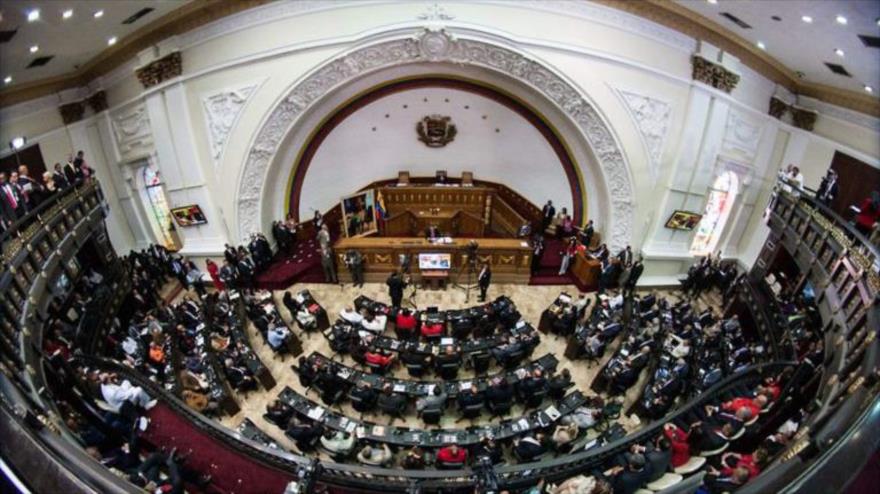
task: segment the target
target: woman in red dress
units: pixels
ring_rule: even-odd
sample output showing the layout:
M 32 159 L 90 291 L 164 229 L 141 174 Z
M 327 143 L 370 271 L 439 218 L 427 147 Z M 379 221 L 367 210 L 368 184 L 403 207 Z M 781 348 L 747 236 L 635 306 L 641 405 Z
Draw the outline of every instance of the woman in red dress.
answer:
M 219 269 L 216 263 L 209 259 L 206 262 L 207 269 L 209 273 L 215 287 L 219 291 L 225 291 L 225 286 L 219 276 Z

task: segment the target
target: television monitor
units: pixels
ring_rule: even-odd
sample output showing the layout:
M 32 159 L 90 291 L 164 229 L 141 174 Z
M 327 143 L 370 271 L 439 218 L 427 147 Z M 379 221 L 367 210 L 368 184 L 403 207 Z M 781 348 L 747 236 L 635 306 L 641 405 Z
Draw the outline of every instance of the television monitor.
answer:
M 451 269 L 452 265 L 451 253 L 419 253 L 419 270 L 446 270 Z

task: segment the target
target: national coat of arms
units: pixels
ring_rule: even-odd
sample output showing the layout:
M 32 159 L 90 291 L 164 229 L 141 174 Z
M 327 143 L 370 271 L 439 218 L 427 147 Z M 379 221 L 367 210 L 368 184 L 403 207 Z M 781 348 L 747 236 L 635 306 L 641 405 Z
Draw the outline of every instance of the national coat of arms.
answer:
M 420 141 L 429 147 L 442 147 L 452 141 L 457 133 L 455 125 L 451 123 L 451 116 L 431 115 L 425 117 L 417 123 L 416 128 Z

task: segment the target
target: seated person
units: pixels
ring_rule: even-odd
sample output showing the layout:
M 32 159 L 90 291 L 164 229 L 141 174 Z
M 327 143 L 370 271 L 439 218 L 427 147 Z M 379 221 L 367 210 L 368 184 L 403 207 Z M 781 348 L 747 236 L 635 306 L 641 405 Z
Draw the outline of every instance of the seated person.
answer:
M 611 468 L 606 474 L 613 488 L 615 494 L 633 494 L 648 482 L 651 477 L 653 472 L 650 465 L 646 461 L 645 456 L 641 453 L 629 453 L 624 455 L 626 458 L 626 467 L 618 465 Z
M 182 391 L 181 396 L 183 400 L 189 407 L 198 412 L 203 413 L 212 412 L 217 409 L 217 405 L 216 401 L 212 401 L 207 394 L 196 391 L 186 389 Z
M 363 320 L 363 316 L 352 306 L 346 306 L 340 313 L 340 317 L 344 320 L 356 326 L 360 325 Z
M 317 319 L 315 315 L 311 313 L 304 304 L 295 314 L 296 319 L 301 328 L 308 330 L 313 329 L 317 327 Z
M 529 434 L 522 438 L 514 440 L 514 450 L 516 457 L 525 462 L 535 460 L 546 452 L 546 449 L 543 444 L 544 435 L 540 433 L 533 436 Z
M 493 465 L 503 462 L 503 451 L 500 445 L 499 445 L 492 439 L 488 436 L 483 436 L 480 441 L 475 447 L 474 452 L 474 457 L 478 459 L 485 457 L 489 459 Z
M 424 409 L 444 409 L 447 399 L 447 395 L 444 390 L 442 385 L 436 384 L 431 393 L 424 397 L 420 398 L 416 401 L 416 408 L 420 415 Z
M 395 321 L 397 334 L 410 336 L 414 335 L 418 322 L 414 314 L 409 309 L 403 309 L 396 315 Z
M 457 399 L 458 407 L 462 411 L 469 407 L 478 405 L 482 406 L 484 402 L 484 398 L 479 392 L 476 384 L 472 383 L 468 391 L 459 393 Z
M 384 332 L 387 321 L 387 316 L 383 314 L 377 315 L 369 311 L 361 322 L 361 326 L 366 330 L 376 334 L 380 334 Z
M 722 410 L 729 412 L 734 413 L 741 408 L 746 408 L 750 410 L 752 418 L 756 416 L 764 409 L 768 402 L 766 395 L 759 395 L 755 398 L 743 397 L 738 397 L 722 404 Z
M 596 422 L 601 413 L 601 409 L 592 408 L 583 406 L 577 408 L 571 413 L 560 418 L 560 423 L 568 425 L 569 424 L 576 424 L 579 429 L 584 430 L 591 428 Z
M 387 466 L 392 460 L 393 456 L 387 444 L 383 443 L 380 445 L 367 445 L 357 454 L 357 458 L 360 463 L 371 466 Z
M 355 437 L 350 433 L 343 431 L 335 431 L 327 430 L 321 438 L 320 441 L 322 447 L 331 453 L 341 455 L 348 455 L 353 451 L 355 444 Z
M 677 468 L 689 462 L 691 456 L 690 451 L 690 445 L 688 442 L 688 434 L 682 429 L 671 423 L 668 423 L 663 426 L 663 435 L 669 440 L 672 453 L 672 457 L 670 463 L 673 468 Z
M 354 389 L 350 393 L 350 397 L 358 400 L 362 403 L 361 407 L 365 410 L 371 409 L 376 403 L 378 396 L 376 390 L 368 382 L 360 381 Z
M 275 325 L 268 330 L 267 337 L 267 342 L 272 349 L 278 351 L 285 345 L 290 334 L 288 328 L 282 325 Z
M 316 423 L 303 421 L 294 416 L 289 422 L 286 429 L 285 434 L 289 437 L 294 440 L 297 447 L 302 452 L 308 451 L 313 447 L 315 440 L 319 439 L 324 434 L 323 425 Z
M 593 476 L 577 475 L 566 480 L 557 486 L 553 487 L 548 491 L 548 494 L 612 494 L 612 488 L 605 480 L 598 480 Z
M 435 366 L 439 372 L 445 365 L 453 366 L 454 365 L 460 367 L 462 361 L 461 356 L 456 347 L 450 345 L 445 347 L 444 352 L 435 358 Z
M 566 368 L 550 379 L 548 387 L 548 393 L 552 399 L 561 399 L 565 394 L 566 389 L 571 386 L 572 382 L 571 374 L 568 368 Z
M 225 374 L 231 386 L 236 390 L 245 391 L 256 389 L 257 383 L 250 371 L 246 367 L 236 366 L 232 358 L 226 358 L 224 361 L 224 368 Z
M 504 404 L 512 402 L 514 392 L 513 388 L 509 383 L 505 377 L 495 377 L 486 389 L 485 393 L 488 400 L 489 401 L 495 404 Z
M 384 370 L 390 369 L 394 362 L 394 356 L 383 350 L 368 350 L 364 355 L 366 362 L 372 364 L 380 366 Z
M 400 353 L 401 360 L 405 365 L 420 366 L 427 369 L 431 362 L 431 356 L 428 354 L 414 351 L 407 349 Z
M 407 403 L 406 398 L 401 394 L 393 391 L 393 386 L 389 383 L 384 386 L 382 392 L 378 397 L 377 404 L 382 411 L 386 413 L 397 414 L 401 414 L 405 408 Z
M 767 458 L 766 450 L 759 448 L 751 454 L 743 454 L 732 452 L 726 452 L 722 454 L 721 461 L 722 466 L 721 471 L 721 476 L 732 476 L 734 470 L 740 468 L 746 469 L 749 473 L 749 481 L 759 475 L 766 462 Z
M 749 479 L 749 471 L 745 468 L 740 468 L 728 469 L 726 475 L 710 465 L 704 479 L 704 483 L 711 493 L 730 492 L 745 484 Z
M 284 427 L 289 421 L 294 412 L 293 408 L 279 399 L 276 399 L 267 406 L 267 410 L 264 416 L 268 421 L 280 427 Z
M 422 336 L 428 338 L 436 337 L 440 337 L 444 335 L 445 331 L 445 325 L 440 321 L 426 321 L 423 325 L 422 323 L 421 332 Z
M 401 462 L 401 466 L 405 469 L 423 469 L 426 464 L 425 452 L 419 446 L 414 446 L 409 450 L 408 450 Z
M 439 449 L 436 456 L 438 463 L 465 463 L 467 459 L 467 451 L 463 448 L 459 448 L 457 444 L 452 444 Z
M 537 368 L 532 371 L 532 375 L 519 382 L 519 393 L 522 399 L 527 399 L 532 396 L 546 392 L 548 387 L 547 379 L 543 377 L 543 373 L 541 369 Z
M 118 412 L 123 406 L 127 402 L 147 410 L 156 404 L 156 401 L 151 399 L 149 395 L 140 387 L 134 386 L 127 380 L 120 381 L 116 374 L 103 374 L 100 379 L 101 383 L 100 388 L 103 400 L 114 410 Z
M 574 441 L 578 437 L 579 429 L 576 423 L 573 422 L 567 425 L 560 424 L 556 426 L 551 439 L 557 449 L 565 447 Z

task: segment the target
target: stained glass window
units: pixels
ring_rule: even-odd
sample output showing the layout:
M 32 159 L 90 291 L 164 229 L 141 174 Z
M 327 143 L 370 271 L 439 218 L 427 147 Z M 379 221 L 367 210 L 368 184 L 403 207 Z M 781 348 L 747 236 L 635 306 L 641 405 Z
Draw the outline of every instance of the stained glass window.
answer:
M 700 256 L 710 254 L 716 247 L 729 217 L 738 189 L 738 179 L 736 174 L 730 171 L 726 171 L 717 177 L 710 190 L 704 214 L 699 224 L 690 250 L 691 254 Z
M 147 215 L 158 240 L 169 250 L 179 250 L 180 246 L 177 243 L 173 234 L 172 236 L 173 227 L 170 209 L 167 202 L 162 184 L 160 172 L 151 165 L 143 166 L 142 173 L 148 205 Z

